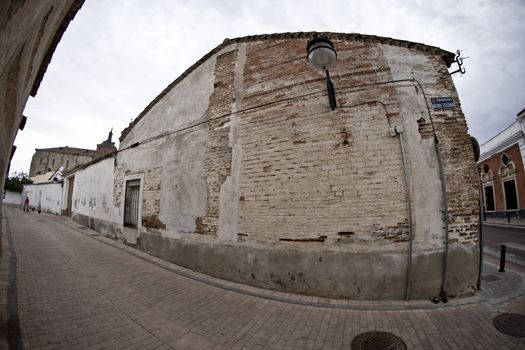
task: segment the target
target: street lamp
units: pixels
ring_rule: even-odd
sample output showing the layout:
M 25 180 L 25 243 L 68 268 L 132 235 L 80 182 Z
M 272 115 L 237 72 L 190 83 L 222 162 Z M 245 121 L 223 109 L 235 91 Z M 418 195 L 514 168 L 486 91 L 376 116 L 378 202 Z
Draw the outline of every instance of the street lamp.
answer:
M 332 43 L 329 39 L 321 37 L 315 37 L 307 43 L 307 62 L 316 68 L 324 70 L 326 74 L 327 86 L 329 100 L 331 109 L 333 110 L 337 107 L 334 87 L 329 74 L 329 67 L 335 63 L 337 58 L 337 54 Z

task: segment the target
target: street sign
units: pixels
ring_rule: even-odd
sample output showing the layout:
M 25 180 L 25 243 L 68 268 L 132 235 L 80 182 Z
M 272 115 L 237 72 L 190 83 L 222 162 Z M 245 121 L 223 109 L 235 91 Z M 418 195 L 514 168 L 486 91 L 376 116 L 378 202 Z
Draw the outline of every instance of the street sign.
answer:
M 431 98 L 432 108 L 436 110 L 447 109 L 453 109 L 456 107 L 454 101 L 452 97 L 438 97 L 436 98 Z

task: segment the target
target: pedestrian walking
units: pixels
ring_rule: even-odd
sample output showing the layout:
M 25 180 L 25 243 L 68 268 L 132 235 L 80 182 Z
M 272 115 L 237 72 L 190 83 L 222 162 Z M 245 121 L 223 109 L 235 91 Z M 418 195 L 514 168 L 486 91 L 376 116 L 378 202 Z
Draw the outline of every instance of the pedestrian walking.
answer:
M 24 202 L 24 205 L 23 210 L 25 211 L 29 211 L 29 199 L 27 195 Z

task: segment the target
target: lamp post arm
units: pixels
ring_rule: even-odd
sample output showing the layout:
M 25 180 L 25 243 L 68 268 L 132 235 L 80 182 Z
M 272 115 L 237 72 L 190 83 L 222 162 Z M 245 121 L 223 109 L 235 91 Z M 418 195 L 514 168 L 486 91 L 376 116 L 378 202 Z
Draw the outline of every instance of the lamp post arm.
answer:
M 327 88 L 330 106 L 332 110 L 336 110 L 335 109 L 337 106 L 335 94 L 335 90 L 332 82 L 330 77 L 328 69 L 325 69 L 327 84 Z

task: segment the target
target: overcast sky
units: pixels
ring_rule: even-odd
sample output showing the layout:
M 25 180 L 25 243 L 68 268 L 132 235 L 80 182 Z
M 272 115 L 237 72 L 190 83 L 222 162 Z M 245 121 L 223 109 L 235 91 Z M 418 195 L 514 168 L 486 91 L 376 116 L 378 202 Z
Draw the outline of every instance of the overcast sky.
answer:
M 121 131 L 172 81 L 186 69 L 225 39 L 256 34 L 303 31 L 354 32 L 419 42 L 454 52 L 458 49 L 464 50 L 466 75 L 453 75 L 463 110 L 467 118 L 470 133 L 482 143 L 511 123 L 525 106 L 525 0 L 475 1 L 341 0 L 277 0 L 252 1 L 230 0 L 87 0 L 65 33 L 56 50 L 35 98 L 30 98 L 25 111 L 28 121 L 24 130 L 19 132 L 15 144 L 17 148 L 10 171 L 28 171 L 35 148 L 66 146 L 93 149 L 106 138 L 110 128 L 114 128 L 114 140 L 118 140 Z

